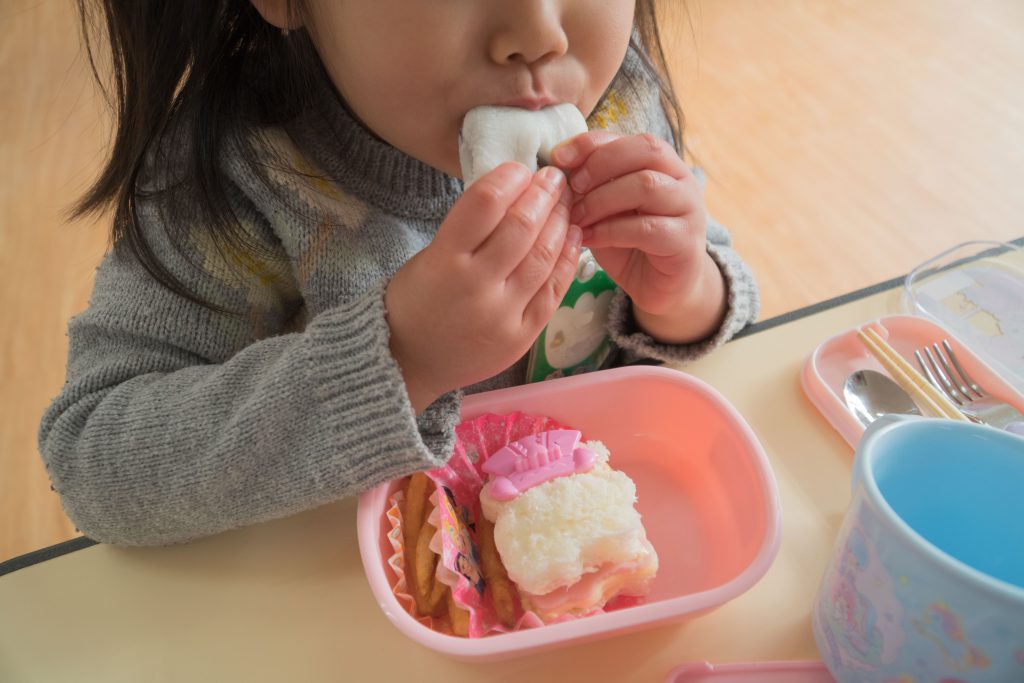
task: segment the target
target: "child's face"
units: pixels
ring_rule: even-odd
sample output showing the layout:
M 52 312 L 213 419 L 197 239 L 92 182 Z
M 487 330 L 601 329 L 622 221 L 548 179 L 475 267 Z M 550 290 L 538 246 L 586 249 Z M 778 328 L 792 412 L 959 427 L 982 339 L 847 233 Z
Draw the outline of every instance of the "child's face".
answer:
M 620 65 L 626 51 L 632 27 L 635 0 L 309 0 L 307 27 L 330 76 L 354 114 L 379 137 L 410 155 L 449 174 L 459 176 L 458 137 L 463 118 L 469 109 L 482 105 L 510 105 L 536 108 L 560 102 L 574 103 L 586 116 L 592 111 Z

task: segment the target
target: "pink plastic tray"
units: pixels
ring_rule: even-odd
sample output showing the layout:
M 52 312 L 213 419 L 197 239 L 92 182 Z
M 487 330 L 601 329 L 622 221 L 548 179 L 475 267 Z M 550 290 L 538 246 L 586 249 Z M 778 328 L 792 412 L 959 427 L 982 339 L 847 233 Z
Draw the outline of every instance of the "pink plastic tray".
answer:
M 612 369 L 466 397 L 461 414 L 466 419 L 485 413 L 523 412 L 546 415 L 581 430 L 585 438 L 602 440 L 612 452 L 612 464 L 625 472 L 636 482 L 639 508 L 650 538 L 660 557 L 660 568 L 645 604 L 569 622 L 474 639 L 445 635 L 420 625 L 400 605 L 389 589 L 394 578 L 384 559 L 391 551 L 385 536 L 384 505 L 399 482 L 382 485 L 360 496 L 357 518 L 360 551 L 371 589 L 382 610 L 401 632 L 425 646 L 460 659 L 491 660 L 529 653 L 692 617 L 711 610 L 745 592 L 763 576 L 773 561 L 779 546 L 780 514 L 776 483 L 762 447 L 740 414 L 711 386 L 678 371 L 657 367 Z
M 906 315 L 892 315 L 868 322 L 827 339 L 816 348 L 805 363 L 801 377 L 804 391 L 818 409 L 851 446 L 855 446 L 863 433 L 864 428 L 847 408 L 843 396 L 843 385 L 847 377 L 857 370 L 870 369 L 885 372 L 883 367 L 870 353 L 857 337 L 857 330 L 866 325 L 875 324 L 891 346 L 916 368 L 913 351 L 948 338 L 964 369 L 977 382 L 992 394 L 1024 410 L 1024 397 L 944 327 L 923 318 Z
M 829 673 L 823 663 L 818 661 L 797 661 L 795 662 L 759 662 L 713 665 L 709 663 L 687 664 L 679 666 L 670 672 L 665 683 L 835 683 L 834 679 Z

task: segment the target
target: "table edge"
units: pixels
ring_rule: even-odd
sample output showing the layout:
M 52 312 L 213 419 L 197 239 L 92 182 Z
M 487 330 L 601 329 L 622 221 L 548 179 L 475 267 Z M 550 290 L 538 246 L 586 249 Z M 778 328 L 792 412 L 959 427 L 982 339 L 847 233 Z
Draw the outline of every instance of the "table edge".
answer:
M 17 556 L 0 563 L 0 577 L 27 567 L 73 552 L 99 544 L 98 542 L 85 536 L 80 536 Z

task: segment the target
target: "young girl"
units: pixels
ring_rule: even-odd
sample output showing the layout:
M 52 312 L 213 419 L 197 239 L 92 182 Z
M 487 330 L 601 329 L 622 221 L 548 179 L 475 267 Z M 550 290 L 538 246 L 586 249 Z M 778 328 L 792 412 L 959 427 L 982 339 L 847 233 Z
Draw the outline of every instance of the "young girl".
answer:
M 41 421 L 40 450 L 68 514 L 86 535 L 108 543 L 161 545 L 293 513 L 353 495 L 383 481 L 443 464 L 450 453 L 462 394 L 522 383 L 526 353 L 569 288 L 582 243 L 620 287 L 613 304 L 609 334 L 628 357 L 680 361 L 707 353 L 757 316 L 757 289 L 723 229 L 707 218 L 699 181 L 681 159 L 678 107 L 665 77 L 652 0 L 306 0 L 107 0 L 83 9 L 83 25 L 105 27 L 115 70 L 111 96 L 118 122 L 110 160 L 78 211 L 114 206 L 112 247 L 98 271 L 89 309 L 71 321 L 67 382 Z M 553 166 L 534 173 L 515 163 L 504 164 L 463 191 L 457 156 L 461 120 L 472 107 L 496 104 L 533 108 L 569 101 L 589 117 L 590 130 L 555 149 Z

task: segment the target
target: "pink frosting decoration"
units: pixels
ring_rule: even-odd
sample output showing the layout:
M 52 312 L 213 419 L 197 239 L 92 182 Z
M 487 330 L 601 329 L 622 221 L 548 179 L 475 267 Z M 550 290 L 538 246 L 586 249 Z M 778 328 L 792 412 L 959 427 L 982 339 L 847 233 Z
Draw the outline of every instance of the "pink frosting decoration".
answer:
M 586 472 L 593 468 L 597 454 L 585 447 L 577 447 L 582 434 L 576 430 L 561 429 L 543 432 L 525 437 L 510 443 L 492 455 L 482 466 L 483 471 L 494 477 L 489 486 L 490 495 L 497 501 L 507 501 L 513 499 L 523 492 L 539 484 L 557 477 Z

